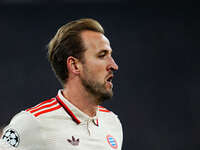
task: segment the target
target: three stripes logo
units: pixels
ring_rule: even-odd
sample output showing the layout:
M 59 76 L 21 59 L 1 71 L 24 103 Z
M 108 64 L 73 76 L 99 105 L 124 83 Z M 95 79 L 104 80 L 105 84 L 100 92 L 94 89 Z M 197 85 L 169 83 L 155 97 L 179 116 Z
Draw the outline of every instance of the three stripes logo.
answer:
M 117 140 L 116 142 L 115 138 L 110 135 L 107 135 L 106 137 L 107 141 L 109 144 L 113 149 L 117 149 L 118 147 Z
M 54 98 L 44 101 L 37 105 L 33 107 L 26 110 L 26 112 L 30 112 L 32 114 L 36 117 L 41 116 L 39 115 L 44 114 L 58 109 L 62 107 L 61 106 L 57 101 L 55 98 Z
M 79 139 L 75 139 L 74 135 L 73 137 L 72 135 L 72 139 L 67 139 L 68 142 L 75 146 L 78 146 L 79 144 Z

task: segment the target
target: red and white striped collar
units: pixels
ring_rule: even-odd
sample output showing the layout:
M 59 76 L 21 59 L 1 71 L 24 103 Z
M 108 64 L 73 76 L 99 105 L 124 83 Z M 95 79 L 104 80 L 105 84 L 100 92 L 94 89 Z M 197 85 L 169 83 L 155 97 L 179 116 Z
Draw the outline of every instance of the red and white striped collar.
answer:
M 63 90 L 59 90 L 58 93 L 58 95 L 56 97 L 57 100 L 60 104 L 71 117 L 73 121 L 74 121 L 78 124 L 82 123 L 83 122 L 91 121 L 97 126 L 99 126 L 98 119 L 98 108 L 97 106 L 96 116 L 94 117 L 90 117 L 75 106 L 71 103 L 63 96 L 62 91 Z

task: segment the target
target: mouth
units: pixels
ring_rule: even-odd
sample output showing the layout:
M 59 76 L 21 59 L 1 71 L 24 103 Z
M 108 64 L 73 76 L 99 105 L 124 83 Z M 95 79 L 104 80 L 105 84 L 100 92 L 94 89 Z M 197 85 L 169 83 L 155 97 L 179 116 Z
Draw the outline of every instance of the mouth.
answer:
M 114 76 L 113 74 L 109 74 L 107 77 L 106 81 L 108 82 L 112 82 L 112 80 Z
M 113 85 L 112 82 L 113 76 L 114 75 L 109 75 L 107 79 L 106 78 L 106 82 L 112 89 Z
M 107 80 L 107 82 L 112 82 L 113 76 L 110 76 Z

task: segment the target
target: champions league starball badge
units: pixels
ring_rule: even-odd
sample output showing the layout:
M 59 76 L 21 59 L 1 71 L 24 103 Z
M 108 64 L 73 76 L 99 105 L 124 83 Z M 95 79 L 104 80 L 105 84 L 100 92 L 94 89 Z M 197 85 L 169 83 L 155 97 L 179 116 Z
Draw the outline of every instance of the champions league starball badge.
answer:
M 19 143 L 19 137 L 18 133 L 14 130 L 13 129 L 9 129 L 3 134 L 2 139 L 9 144 L 14 147 L 17 147 Z

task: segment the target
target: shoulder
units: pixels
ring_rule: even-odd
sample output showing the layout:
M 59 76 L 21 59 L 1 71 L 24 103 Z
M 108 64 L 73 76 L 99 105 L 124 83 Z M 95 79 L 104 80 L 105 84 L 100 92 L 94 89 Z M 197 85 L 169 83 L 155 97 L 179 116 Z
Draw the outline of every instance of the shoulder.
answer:
M 112 111 L 102 106 L 98 106 L 98 108 L 99 114 L 106 117 L 106 116 L 116 118 L 118 118 L 118 116 Z
M 37 143 L 38 144 L 40 145 L 40 142 L 37 141 L 42 141 L 42 137 L 40 131 L 40 125 L 38 121 L 32 116 L 28 113 L 24 111 L 22 111 L 13 117 L 8 126 L 5 127 L 2 135 L 1 140 L 5 141 L 6 143 L 12 147 L 19 147 L 19 149 L 21 149 L 25 148 L 28 150 L 32 150 L 33 145 Z M 29 148 L 30 147 L 32 148 Z
M 35 118 L 31 115 L 25 111 L 21 111 L 21 112 L 15 115 L 11 120 L 9 124 L 4 130 L 10 127 L 15 127 L 15 129 L 20 129 L 20 127 L 22 131 L 22 129 L 25 130 L 26 130 L 25 126 L 26 127 L 30 125 L 36 126 L 40 125 L 39 124 Z
M 32 116 L 36 118 L 40 118 L 42 116 L 46 116 L 56 112 L 58 111 L 55 111 L 61 108 L 61 106 L 56 99 L 57 98 L 52 98 L 47 100 L 46 100 L 33 107 L 26 109 L 25 111 L 32 115 Z
M 42 118 L 47 118 L 52 116 L 53 115 L 57 114 L 56 111 L 61 107 L 58 103 L 55 98 L 51 98 L 53 99 L 46 100 L 35 106 L 22 111 L 14 116 L 11 120 L 9 124 L 9 125 L 4 128 L 2 137 L 1 138 L 2 140 L 7 142 L 12 147 L 16 147 L 20 149 L 33 150 L 31 149 L 37 150 L 37 145 L 39 150 L 40 148 L 39 147 L 45 147 L 45 140 L 43 132 L 43 126 L 49 124 Z
M 123 131 L 121 123 L 119 118 L 118 115 L 117 115 L 113 112 L 101 106 L 99 106 L 99 115 L 103 125 L 104 126 L 111 131 L 117 135 L 118 138 L 119 136 L 119 142 L 121 146 L 123 139 Z
M 118 115 L 113 112 L 102 106 L 98 106 L 99 114 L 101 118 L 104 118 L 102 119 L 108 122 L 114 124 L 112 123 L 117 123 L 117 125 L 121 127 L 121 123 L 118 117 Z

